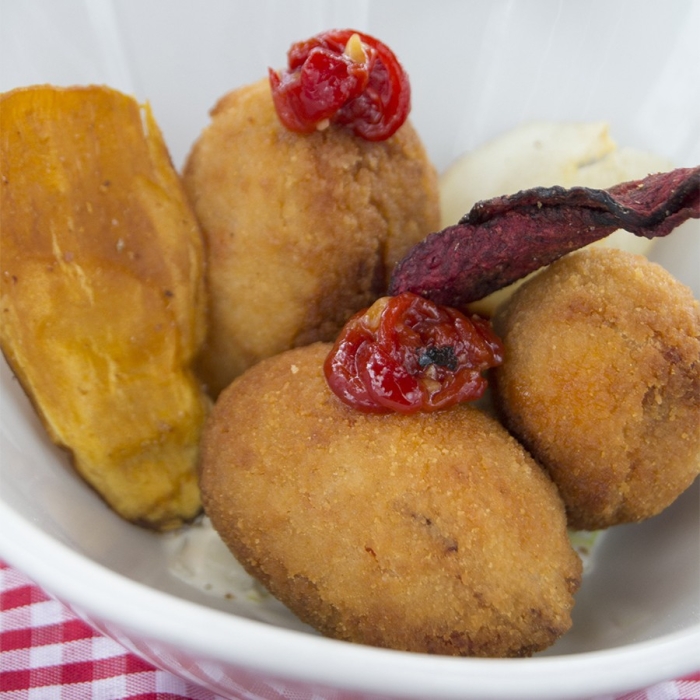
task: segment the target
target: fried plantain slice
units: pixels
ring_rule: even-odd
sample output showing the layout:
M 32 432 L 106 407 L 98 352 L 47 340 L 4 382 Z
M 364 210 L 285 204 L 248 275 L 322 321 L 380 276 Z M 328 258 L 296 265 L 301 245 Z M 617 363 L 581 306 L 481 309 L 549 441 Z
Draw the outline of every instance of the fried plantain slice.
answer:
M 36 85 L 0 95 L 0 347 L 36 409 L 52 440 L 69 451 L 78 473 L 125 519 L 154 529 L 169 530 L 195 517 L 201 507 L 195 472 L 200 432 L 209 404 L 189 367 L 205 336 L 202 237 L 150 108 L 110 88 L 93 86 L 69 88 Z

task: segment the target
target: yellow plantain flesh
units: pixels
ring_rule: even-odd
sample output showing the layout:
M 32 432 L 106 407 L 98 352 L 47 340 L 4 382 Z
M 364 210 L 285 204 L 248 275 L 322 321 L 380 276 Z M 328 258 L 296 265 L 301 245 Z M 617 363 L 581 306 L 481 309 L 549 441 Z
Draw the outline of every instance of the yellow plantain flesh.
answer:
M 209 404 L 190 367 L 205 335 L 202 237 L 150 109 L 130 97 L 105 87 L 62 88 L 38 86 L 16 90 L 0 95 L 0 347 L 54 442 L 68 450 L 77 471 L 124 519 L 159 530 L 173 529 L 197 516 L 201 508 L 196 476 L 199 436 Z

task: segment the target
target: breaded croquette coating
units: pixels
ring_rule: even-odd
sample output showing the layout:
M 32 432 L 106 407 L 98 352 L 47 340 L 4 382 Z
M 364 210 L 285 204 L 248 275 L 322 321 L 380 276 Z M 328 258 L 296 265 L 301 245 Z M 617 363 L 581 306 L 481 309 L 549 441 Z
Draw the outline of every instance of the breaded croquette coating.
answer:
M 362 413 L 342 404 L 328 389 L 321 367 L 331 345 L 318 343 L 264 360 L 233 382 L 220 396 L 204 434 L 200 479 L 205 508 L 219 534 L 242 564 L 303 620 L 330 637 L 371 645 L 436 654 L 505 657 L 527 656 L 546 647 L 570 627 L 573 595 L 580 582 L 581 563 L 568 541 L 564 508 L 551 480 L 499 423 L 475 408 L 463 404 L 446 411 L 411 415 Z
M 563 258 L 524 286 L 495 317 L 495 326 L 505 345 L 505 362 L 495 372 L 496 402 L 507 426 L 544 466 L 560 488 L 572 528 L 592 530 L 651 517 L 666 508 L 691 484 L 700 471 L 700 306 L 690 291 L 659 266 L 642 257 L 608 248 L 582 251 Z
M 437 176 L 413 127 L 408 122 L 385 142 L 368 142 L 335 125 L 312 134 L 296 134 L 282 126 L 274 109 L 268 80 L 235 90 L 222 98 L 211 113 L 211 122 L 195 144 L 184 169 L 184 183 L 204 231 L 208 247 L 208 284 L 210 296 L 209 334 L 202 362 L 202 375 L 214 395 L 253 363 L 289 348 L 320 340 L 331 341 L 352 313 L 369 305 L 385 291 L 391 269 L 411 246 L 439 227 Z

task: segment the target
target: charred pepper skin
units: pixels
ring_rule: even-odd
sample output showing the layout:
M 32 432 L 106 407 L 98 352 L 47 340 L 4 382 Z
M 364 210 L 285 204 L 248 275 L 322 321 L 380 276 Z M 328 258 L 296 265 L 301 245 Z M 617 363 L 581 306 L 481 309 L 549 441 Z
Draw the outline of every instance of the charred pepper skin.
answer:
M 474 400 L 483 396 L 487 383 L 482 372 L 503 362 L 503 347 L 487 321 L 477 316 L 468 317 L 457 309 L 441 306 L 410 292 L 393 297 L 383 297 L 370 308 L 355 315 L 345 326 L 324 364 L 325 377 L 332 391 L 347 405 L 365 412 L 398 412 L 407 414 L 440 410 L 461 402 Z
M 269 70 L 269 78 L 274 104 L 280 120 L 289 130 L 301 133 L 310 133 L 325 128 L 331 123 L 347 127 L 358 137 L 371 141 L 382 141 L 392 136 L 405 121 L 410 111 L 411 94 L 408 76 L 393 52 L 384 44 L 372 36 L 350 29 L 326 31 L 305 41 L 294 43 L 288 52 L 288 68 L 284 71 Z

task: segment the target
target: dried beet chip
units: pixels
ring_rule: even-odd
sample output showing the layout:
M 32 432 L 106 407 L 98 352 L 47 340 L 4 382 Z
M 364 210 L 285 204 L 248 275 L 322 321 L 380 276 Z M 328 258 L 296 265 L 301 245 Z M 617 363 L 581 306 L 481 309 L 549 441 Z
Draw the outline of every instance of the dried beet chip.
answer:
M 700 218 L 700 166 L 651 175 L 641 180 L 622 183 L 605 190 L 585 188 L 539 187 L 479 202 L 455 225 L 430 235 L 410 251 L 394 270 L 388 293 L 395 295 L 408 291 L 424 296 L 439 304 L 461 306 L 484 297 L 571 252 L 603 238 L 620 228 L 646 238 L 663 237 L 689 218 Z

